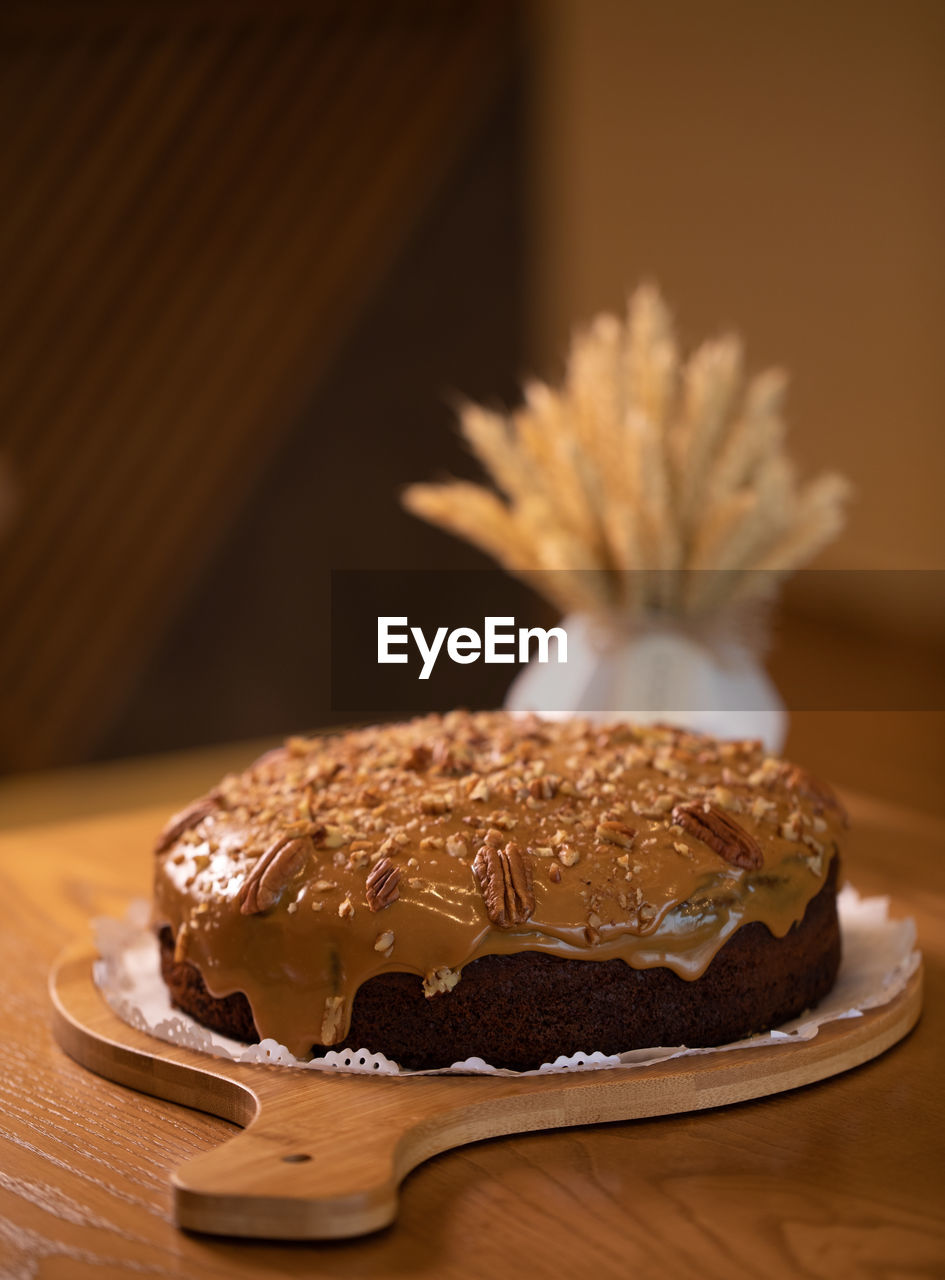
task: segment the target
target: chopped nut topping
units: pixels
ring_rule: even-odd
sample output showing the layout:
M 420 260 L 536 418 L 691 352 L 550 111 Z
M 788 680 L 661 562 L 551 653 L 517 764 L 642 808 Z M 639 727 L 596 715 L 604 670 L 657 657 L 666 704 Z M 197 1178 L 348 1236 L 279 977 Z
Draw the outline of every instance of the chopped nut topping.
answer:
M 674 778 L 681 778 L 685 777 L 685 771 L 671 753 L 660 753 L 655 755 L 651 762 L 651 767 L 656 770 Z
M 794 842 L 800 841 L 801 837 L 801 825 L 802 817 L 799 812 L 795 811 L 789 815 L 788 820 L 780 825 L 779 830 L 779 834 L 785 839 Z
M 756 770 L 749 774 L 747 781 L 752 787 L 766 786 L 774 782 L 781 773 L 781 761 L 768 756 Z
M 318 848 L 334 849 L 338 848 L 347 842 L 348 837 L 340 827 L 336 826 L 328 826 L 324 828 L 324 834 L 318 842 Z
M 404 832 L 393 832 L 384 840 L 380 847 L 381 854 L 385 855 L 396 852 L 405 846 L 410 843 L 410 837 Z
M 631 807 L 637 815 L 648 817 L 659 817 L 669 812 L 678 800 L 672 793 L 667 792 L 659 795 L 653 795 L 650 799 L 643 801 L 631 801 Z
M 430 762 L 432 753 L 429 748 L 423 745 L 416 745 L 411 748 L 403 762 L 403 766 L 406 770 L 420 772 L 424 771 L 428 766 Z
M 464 839 L 459 834 L 453 834 L 448 837 L 445 842 L 446 852 L 452 857 L 465 857 L 468 853 L 468 847 Z
M 826 809 L 835 811 L 845 820 L 846 814 L 831 787 L 821 781 L 799 766 L 785 766 L 782 762 L 779 766 L 779 770 L 787 769 L 784 781 L 789 790 L 809 801 L 822 811 Z
M 392 953 L 395 937 L 393 931 L 387 930 L 378 935 L 374 944 L 374 950 L 378 952 L 383 952 L 388 956 Z
M 429 815 L 439 815 L 449 812 L 453 806 L 453 797 L 450 792 L 444 793 L 426 793 L 420 797 L 418 803 L 422 813 Z
M 564 845 L 558 851 L 558 858 L 561 864 L 567 867 L 571 867 L 577 864 L 580 859 L 580 854 L 576 849 L 570 846 Z
M 322 1044 L 329 1045 L 337 1042 L 341 1037 L 340 1032 L 344 1001 L 341 995 L 326 997 L 321 1027 L 320 1039 Z
M 447 739 L 440 739 L 435 742 L 433 749 L 433 763 L 441 773 L 459 775 L 468 771 L 472 757 L 471 751 L 467 748 L 456 743 L 452 743 Z
M 719 785 L 711 788 L 708 794 L 710 799 L 718 806 L 724 809 L 731 810 L 735 808 L 736 802 L 735 794 L 727 787 Z
M 632 847 L 636 834 L 636 829 L 618 821 L 604 821 L 597 825 L 596 832 L 598 840 L 616 845 L 625 849 Z
M 557 776 L 549 774 L 534 777 L 528 785 L 528 792 L 533 799 L 545 800 L 553 798 L 557 791 L 561 780 Z
M 460 980 L 460 972 L 446 966 L 442 966 L 428 973 L 423 980 L 424 995 L 428 998 L 451 991 Z

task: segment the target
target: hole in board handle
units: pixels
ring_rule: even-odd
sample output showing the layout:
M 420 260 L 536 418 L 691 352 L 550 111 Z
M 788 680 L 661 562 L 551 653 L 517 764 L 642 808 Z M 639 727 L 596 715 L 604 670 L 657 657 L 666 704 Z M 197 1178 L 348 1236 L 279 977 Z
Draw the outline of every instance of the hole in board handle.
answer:
M 281 1161 L 288 1163 L 300 1163 L 310 1161 L 312 1157 L 310 1155 L 303 1153 L 294 1153 L 292 1154 L 284 1155 Z

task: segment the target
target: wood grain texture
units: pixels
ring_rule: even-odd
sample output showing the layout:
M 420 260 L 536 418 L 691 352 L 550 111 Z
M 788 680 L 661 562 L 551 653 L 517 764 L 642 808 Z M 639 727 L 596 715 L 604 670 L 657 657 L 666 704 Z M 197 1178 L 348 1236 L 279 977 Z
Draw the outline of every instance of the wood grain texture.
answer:
M 81 1280 L 134 1275 L 208 1277 L 307 1275 L 349 1277 L 640 1276 L 681 1278 L 933 1276 L 945 1271 L 945 1208 L 941 1172 L 945 1108 L 940 1079 L 945 1030 L 945 822 L 917 811 L 849 797 L 855 821 L 845 867 L 862 893 L 891 893 L 894 912 L 916 916 L 926 969 L 925 1013 L 915 1030 L 898 1049 L 850 1073 L 798 1091 L 729 1108 L 635 1122 L 533 1134 L 469 1146 L 428 1160 L 405 1180 L 396 1224 L 359 1241 L 301 1245 L 229 1240 L 183 1233 L 173 1225 L 170 1171 L 214 1148 L 235 1128 L 221 1120 L 113 1085 L 75 1065 L 53 1042 L 45 990 L 49 967 L 63 946 L 86 931 L 91 914 L 121 911 L 130 897 L 147 893 L 152 839 L 171 805 L 6 831 L 0 838 L 0 893 L 6 909 L 0 933 L 0 1007 L 6 1052 L 0 1077 L 0 1276 Z
M 725 1106 L 794 1089 L 852 1069 L 883 1053 L 912 1030 L 921 1013 L 921 968 L 896 1000 L 857 1019 L 831 1023 L 811 1042 L 673 1060 L 632 1071 L 600 1071 L 540 1078 L 420 1077 L 398 1079 L 324 1075 L 224 1062 L 181 1046 L 163 1045 L 121 1021 L 102 1000 L 93 980 L 94 948 L 69 947 L 57 961 L 50 978 L 54 1038 L 72 1058 L 97 1074 L 148 1094 L 187 1105 L 245 1126 L 243 1133 L 172 1172 L 177 1224 L 212 1234 L 279 1239 L 328 1239 L 361 1236 L 395 1220 L 400 1182 L 420 1163 L 450 1148 L 509 1134 L 677 1114 Z
M 0 585 L 0 767 L 37 767 L 82 756 L 103 731 L 295 422 L 508 76 L 515 14 L 504 0 L 446 0 L 440 4 L 281 3 L 118 5 L 90 3 L 0 6 L 0 101 L 7 107 L 0 147 L 0 271 L 0 450 L 11 465 L 22 511 L 5 542 Z

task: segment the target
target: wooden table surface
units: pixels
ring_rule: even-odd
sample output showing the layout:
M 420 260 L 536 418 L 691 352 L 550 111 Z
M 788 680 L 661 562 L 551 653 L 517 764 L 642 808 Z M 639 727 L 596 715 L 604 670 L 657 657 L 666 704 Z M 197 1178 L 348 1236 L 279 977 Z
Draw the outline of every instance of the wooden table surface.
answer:
M 808 1277 L 945 1276 L 945 819 L 901 804 L 848 794 L 855 824 L 844 866 L 861 892 L 891 894 L 894 912 L 916 917 L 926 966 L 926 1011 L 913 1035 L 887 1055 L 844 1076 L 782 1096 L 713 1112 L 501 1139 L 444 1154 L 415 1171 L 404 1185 L 400 1218 L 393 1227 L 358 1241 L 313 1245 L 242 1242 L 183 1234 L 171 1222 L 168 1171 L 190 1156 L 212 1148 L 231 1128 L 223 1121 L 139 1095 L 88 1074 L 64 1056 L 51 1040 L 46 989 L 47 970 L 61 946 L 87 935 L 90 916 L 121 912 L 130 898 L 148 893 L 151 841 L 172 803 L 130 809 L 111 794 L 111 811 L 47 823 L 21 820 L 0 833 L 0 889 L 5 915 L 0 931 L 0 1012 L 6 1054 L 0 1072 L 0 1277 L 188 1276 L 489 1277 L 522 1276 Z M 202 788 L 233 753 L 152 765 L 178 788 L 181 803 Z M 55 812 L 63 783 L 46 782 L 46 807 Z M 44 787 L 34 779 L 25 788 L 41 814 Z M 17 787 L 6 782 L 0 796 L 14 813 Z

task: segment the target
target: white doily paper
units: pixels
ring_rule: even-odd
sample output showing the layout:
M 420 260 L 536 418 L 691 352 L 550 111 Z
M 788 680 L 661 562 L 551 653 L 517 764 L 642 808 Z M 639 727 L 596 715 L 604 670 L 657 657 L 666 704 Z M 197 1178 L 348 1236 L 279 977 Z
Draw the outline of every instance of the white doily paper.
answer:
M 657 1047 L 608 1056 L 598 1051 L 560 1057 L 534 1071 L 520 1073 L 490 1066 L 479 1058 L 471 1058 L 438 1071 L 407 1072 L 385 1057 L 365 1050 L 327 1051 L 324 1056 L 310 1061 L 299 1061 L 283 1046 L 270 1039 L 251 1046 L 210 1031 L 171 1006 L 167 989 L 161 978 L 157 940 L 148 925 L 149 907 L 144 901 L 133 904 L 125 921 L 103 918 L 93 921 L 99 957 L 94 964 L 94 981 L 112 1010 L 125 1022 L 161 1040 L 239 1062 L 260 1063 L 322 1071 L 339 1071 L 378 1075 L 479 1074 L 510 1076 L 620 1067 L 632 1068 L 677 1057 L 813 1039 L 821 1026 L 834 1020 L 861 1016 L 866 1010 L 886 1004 L 901 992 L 920 962 L 913 919 L 890 920 L 887 897 L 862 899 L 849 885 L 838 896 L 844 958 L 835 988 L 817 1007 L 773 1031 L 715 1048 Z

